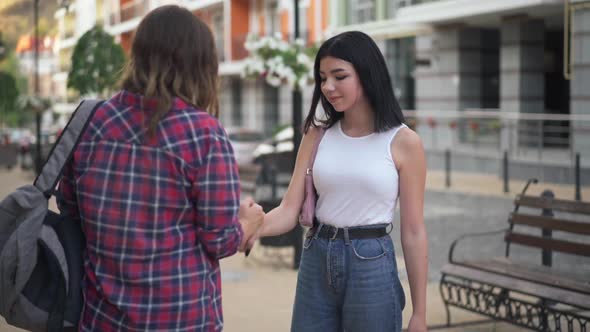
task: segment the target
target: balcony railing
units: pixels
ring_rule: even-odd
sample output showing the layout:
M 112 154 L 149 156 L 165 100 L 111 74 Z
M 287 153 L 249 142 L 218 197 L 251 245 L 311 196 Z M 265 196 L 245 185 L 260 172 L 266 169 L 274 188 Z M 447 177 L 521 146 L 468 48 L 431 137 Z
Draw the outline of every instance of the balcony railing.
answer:
M 505 150 L 511 157 L 529 159 L 538 161 L 549 160 L 555 160 L 554 156 L 559 155 L 560 162 L 572 163 L 576 153 L 573 138 L 579 141 L 590 141 L 590 116 L 582 115 L 501 112 L 497 110 L 488 110 L 474 109 L 462 112 L 442 111 L 405 111 L 406 123 L 420 134 L 427 150 L 436 151 L 452 150 L 491 156 L 501 156 Z

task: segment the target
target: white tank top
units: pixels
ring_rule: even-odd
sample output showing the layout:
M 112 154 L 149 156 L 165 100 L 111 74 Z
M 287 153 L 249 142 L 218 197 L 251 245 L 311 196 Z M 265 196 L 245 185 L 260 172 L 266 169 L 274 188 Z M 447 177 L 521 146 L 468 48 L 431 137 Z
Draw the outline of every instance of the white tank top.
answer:
M 320 222 L 338 227 L 345 227 L 389 223 L 393 221 L 399 190 L 399 179 L 397 170 L 391 154 L 391 144 L 399 129 L 407 126 L 404 124 L 381 133 L 374 133 L 360 137 L 351 137 L 342 132 L 340 121 L 326 131 L 320 143 L 313 168 L 313 176 L 314 184 L 318 193 L 318 200 L 316 206 L 316 217 Z

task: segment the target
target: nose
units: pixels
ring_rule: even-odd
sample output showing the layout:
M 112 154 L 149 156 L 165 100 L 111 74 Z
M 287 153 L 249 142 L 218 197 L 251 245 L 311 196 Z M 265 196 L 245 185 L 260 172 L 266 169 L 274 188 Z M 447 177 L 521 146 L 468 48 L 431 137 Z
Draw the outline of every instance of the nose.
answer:
M 330 79 L 326 79 L 323 84 L 322 86 L 322 90 L 327 91 L 334 91 L 334 86 L 331 81 Z

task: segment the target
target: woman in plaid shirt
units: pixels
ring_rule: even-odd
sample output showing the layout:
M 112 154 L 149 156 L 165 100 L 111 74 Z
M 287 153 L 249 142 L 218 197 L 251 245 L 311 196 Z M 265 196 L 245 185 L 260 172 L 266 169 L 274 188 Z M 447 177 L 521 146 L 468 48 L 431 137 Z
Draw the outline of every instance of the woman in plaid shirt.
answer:
M 84 304 L 79 327 L 79 331 L 156 331 L 220 331 L 223 326 L 219 259 L 234 254 L 252 235 L 261 224 L 264 215 L 260 207 L 249 200 L 239 206 L 239 183 L 237 167 L 227 135 L 215 117 L 218 111 L 217 94 L 218 63 L 213 37 L 208 27 L 188 10 L 175 6 L 162 6 L 149 13 L 139 25 L 132 45 L 131 58 L 124 73 L 123 89 L 102 105 L 91 120 L 60 183 L 60 209 L 80 217 L 87 244 L 85 252 Z

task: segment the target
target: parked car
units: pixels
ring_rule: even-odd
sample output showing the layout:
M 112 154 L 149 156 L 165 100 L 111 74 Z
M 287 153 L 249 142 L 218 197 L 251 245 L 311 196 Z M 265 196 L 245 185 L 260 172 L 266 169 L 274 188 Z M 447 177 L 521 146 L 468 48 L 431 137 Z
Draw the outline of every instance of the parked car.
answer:
M 235 157 L 238 165 L 243 165 L 253 163 L 253 153 L 257 146 L 258 146 L 264 141 L 264 137 L 262 133 L 254 130 L 238 127 L 225 128 L 234 151 Z
M 276 133 L 269 139 L 260 144 L 253 150 L 253 155 L 254 161 L 262 157 L 273 154 L 278 154 L 284 152 L 291 152 L 293 149 L 293 145 L 292 141 L 293 137 L 293 130 L 292 126 L 287 126 Z

